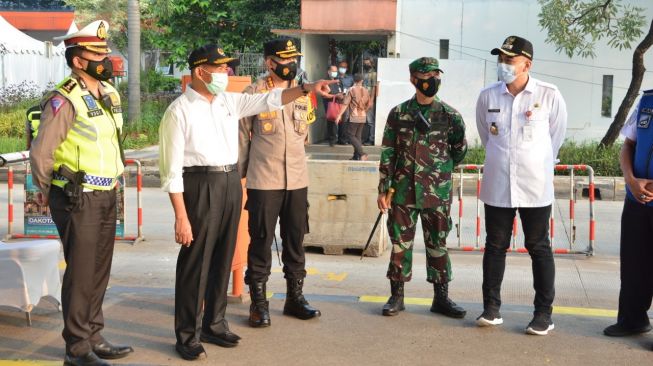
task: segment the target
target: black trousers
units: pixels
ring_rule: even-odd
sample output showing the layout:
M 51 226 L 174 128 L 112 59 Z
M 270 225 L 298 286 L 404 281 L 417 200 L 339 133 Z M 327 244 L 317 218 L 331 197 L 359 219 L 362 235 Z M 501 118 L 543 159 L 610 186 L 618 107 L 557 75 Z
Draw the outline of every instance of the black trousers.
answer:
M 355 123 L 351 122 L 347 124 L 347 134 L 349 141 L 354 148 L 354 152 L 353 159 L 356 160 L 360 160 L 361 156 L 364 155 L 361 138 L 362 138 L 363 127 L 365 126 L 365 123 Z
M 514 216 L 519 211 L 525 238 L 525 246 L 532 260 L 533 286 L 535 291 L 534 306 L 536 312 L 551 314 L 552 310 L 552 305 L 555 295 L 554 283 L 555 279 L 555 266 L 549 238 L 549 221 L 551 210 L 551 205 L 543 207 L 529 208 L 502 208 L 485 204 L 486 244 L 483 259 L 483 281 L 482 285 L 484 308 L 489 309 L 499 310 L 501 303 L 500 291 L 505 269 L 506 252 L 510 245 Z
M 227 293 L 241 210 L 242 194 L 239 172 L 184 173 L 184 201 L 194 239 L 190 246 L 182 246 L 179 252 L 176 273 L 175 296 L 175 333 L 178 342 L 184 344 L 199 342 L 200 331 L 216 334 L 223 333 L 229 329 L 225 316 L 227 301 Z M 204 302 L 204 313 L 202 318 L 202 306 Z
M 49 196 L 49 202 L 52 218 L 55 223 L 63 245 L 66 267 L 63 278 L 62 289 L 62 307 L 64 326 L 62 334 L 66 344 L 66 353 L 72 356 L 80 356 L 92 351 L 92 346 L 104 340 L 100 333 L 104 326 L 102 305 L 110 275 L 116 227 L 116 190 L 87 192 L 82 194 L 78 203 L 73 206 L 61 188 L 52 185 Z
M 264 190 L 248 189 L 246 207 L 249 213 L 249 232 L 251 240 L 248 250 L 248 266 L 245 276 L 245 283 L 266 282 L 271 272 L 272 256 L 272 244 L 278 217 L 280 220 L 280 234 L 283 248 L 282 255 L 284 278 L 289 279 L 302 279 L 306 277 L 305 264 L 305 252 L 303 246 L 303 240 L 308 228 L 308 213 L 307 188 L 293 190 Z
M 627 328 L 638 328 L 651 324 L 647 312 L 651 307 L 653 296 L 653 208 L 637 203 L 626 197 L 621 220 L 620 257 L 621 271 L 620 269 L 621 285 L 619 300 L 618 323 Z

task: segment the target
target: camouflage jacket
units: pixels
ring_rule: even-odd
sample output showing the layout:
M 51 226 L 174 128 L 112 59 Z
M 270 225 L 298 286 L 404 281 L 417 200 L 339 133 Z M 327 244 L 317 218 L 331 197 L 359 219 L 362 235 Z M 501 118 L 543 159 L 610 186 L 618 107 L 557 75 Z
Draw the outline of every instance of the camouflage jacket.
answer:
M 433 208 L 451 202 L 451 177 L 454 166 L 462 161 L 467 151 L 467 144 L 465 138 L 465 125 L 459 112 L 436 97 L 427 112 L 422 114 L 431 121 L 431 129 L 426 133 L 421 133 L 415 126 L 414 114 L 419 108 L 414 98 L 399 105 L 392 109 L 388 116 L 384 131 L 381 158 L 379 170 L 380 174 L 379 193 L 387 192 L 390 187 L 395 189 L 393 203 L 401 205 L 411 205 L 417 208 Z

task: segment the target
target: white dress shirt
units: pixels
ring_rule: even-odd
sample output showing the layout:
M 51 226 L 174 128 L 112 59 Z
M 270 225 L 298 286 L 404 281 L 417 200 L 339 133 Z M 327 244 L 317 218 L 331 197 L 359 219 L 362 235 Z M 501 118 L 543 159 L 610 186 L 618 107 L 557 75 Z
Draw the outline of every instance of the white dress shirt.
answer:
M 638 108 L 636 107 L 629 116 L 621 130 L 620 134 L 626 138 L 630 139 L 631 141 L 636 142 L 637 138 L 637 128 L 636 119 L 637 121 Z M 639 105 L 639 103 L 636 104 Z
M 275 89 L 267 93 L 254 95 L 224 92 L 219 94 L 210 102 L 190 87 L 168 107 L 162 119 L 159 129 L 159 149 L 160 157 L 159 164 L 162 190 L 171 193 L 184 192 L 182 173 L 183 167 L 200 166 L 218 166 L 236 164 L 238 160 L 238 141 L 239 119 L 263 112 L 282 108 L 281 99 L 282 89 Z
M 564 139 L 567 123 L 566 105 L 556 86 L 530 77 L 524 90 L 516 96 L 510 94 L 504 82 L 497 82 L 482 90 L 477 102 L 476 119 L 479 134 L 486 151 L 480 199 L 488 205 L 499 207 L 542 207 L 550 205 L 554 199 L 553 184 L 553 176 L 554 166 L 559 149 Z

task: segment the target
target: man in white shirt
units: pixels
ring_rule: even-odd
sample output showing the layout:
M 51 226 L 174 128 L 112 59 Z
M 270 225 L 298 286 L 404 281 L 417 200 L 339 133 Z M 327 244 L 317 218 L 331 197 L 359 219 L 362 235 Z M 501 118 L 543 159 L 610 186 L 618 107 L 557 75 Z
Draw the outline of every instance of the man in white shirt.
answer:
M 274 89 L 268 93 L 251 95 L 225 92 L 228 81 L 228 64 L 234 65 L 235 59 L 227 56 L 219 45 L 209 44 L 192 51 L 188 59 L 192 77 L 189 88 L 167 108 L 160 125 L 160 172 L 162 189 L 169 193 L 175 216 L 175 241 L 181 245 L 177 263 L 175 297 L 175 318 L 176 350 L 187 361 L 207 356 L 199 340 L 225 347 L 235 347 L 241 338 L 230 331 L 225 315 L 227 301 L 226 297 L 241 208 L 242 190 L 237 169 L 239 118 L 277 109 L 299 97 L 315 91 L 321 94 L 330 82 L 320 81 L 282 90 Z M 205 313 L 201 319 L 203 303 Z
M 560 93 L 554 85 L 532 78 L 529 74 L 532 65 L 533 47 L 528 40 L 515 36 L 509 36 L 500 48 L 492 49 L 491 54 L 498 55 L 498 81 L 481 91 L 477 102 L 476 117 L 479 134 L 486 151 L 483 181 L 480 196 L 485 205 L 486 231 L 487 235 L 483 261 L 483 292 L 484 312 L 476 319 L 479 326 L 500 325 L 503 321 L 499 311 L 501 304 L 500 291 L 504 273 L 506 252 L 510 245 L 513 220 L 518 209 L 525 237 L 525 246 L 531 256 L 535 290 L 534 317 L 526 329 L 527 334 L 545 335 L 554 328 L 551 316 L 554 294 L 555 265 L 548 235 L 551 206 L 554 198 L 553 185 L 553 174 L 556 157 L 563 141 L 567 123 L 566 105 Z

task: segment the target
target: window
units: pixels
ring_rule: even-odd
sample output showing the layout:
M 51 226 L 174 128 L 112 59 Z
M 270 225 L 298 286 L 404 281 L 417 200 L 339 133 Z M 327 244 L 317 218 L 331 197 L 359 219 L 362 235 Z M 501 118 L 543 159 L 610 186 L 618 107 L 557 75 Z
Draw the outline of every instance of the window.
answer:
M 440 59 L 448 59 L 449 57 L 449 40 L 447 39 L 440 39 L 439 44 L 440 45 L 439 56 Z
M 602 91 L 601 112 L 602 117 L 612 117 L 612 105 L 613 83 L 613 75 L 603 75 Z

